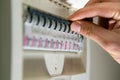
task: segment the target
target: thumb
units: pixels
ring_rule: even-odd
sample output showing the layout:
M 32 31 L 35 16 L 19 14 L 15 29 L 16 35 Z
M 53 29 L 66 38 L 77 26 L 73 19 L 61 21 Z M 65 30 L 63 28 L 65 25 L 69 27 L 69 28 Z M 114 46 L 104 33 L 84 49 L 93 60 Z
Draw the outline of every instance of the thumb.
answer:
M 102 27 L 92 23 L 84 21 L 75 21 L 77 22 L 73 22 L 71 25 L 71 30 L 72 30 L 78 33 L 83 35 L 84 36 L 93 40 L 96 42 L 104 49 L 119 63 L 120 63 L 120 53 L 119 55 L 120 51 L 120 47 L 119 49 L 120 45 L 119 47 L 120 44 L 118 40 L 120 39 L 120 38 L 119 34 L 113 31 L 108 30 Z
M 96 25 L 96 24 L 85 21 L 76 21 L 72 23 L 71 26 L 71 30 L 77 32 L 78 34 L 82 34 L 82 35 L 95 41 L 99 44 L 103 46 L 103 45 L 107 44 L 108 41 L 114 38 L 109 35 L 112 35 L 112 32 L 108 30 L 103 28 L 100 26 Z

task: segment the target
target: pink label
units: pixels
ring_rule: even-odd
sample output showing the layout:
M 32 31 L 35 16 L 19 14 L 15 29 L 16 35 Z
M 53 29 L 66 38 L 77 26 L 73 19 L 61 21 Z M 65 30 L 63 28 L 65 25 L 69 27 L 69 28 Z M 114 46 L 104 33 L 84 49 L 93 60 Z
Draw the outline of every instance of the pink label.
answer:
M 78 47 L 77 44 L 75 44 L 75 48 L 73 49 L 77 50 Z
M 62 49 L 63 41 L 61 41 L 60 45 L 60 49 Z
M 44 43 L 44 48 L 48 47 L 47 46 L 47 40 L 48 42 L 47 38 Z
M 27 38 L 27 36 L 24 36 L 23 45 L 26 46 L 28 41 Z
M 56 47 L 54 48 L 58 49 L 59 45 L 58 39 L 56 42 Z
M 34 37 L 32 37 L 31 42 L 31 46 L 34 46 L 35 41 Z
M 50 48 L 54 47 L 53 46 L 53 40 L 51 40 L 50 43 Z
M 67 40 L 65 43 L 65 48 L 64 48 L 66 51 L 67 47 Z
M 38 41 L 38 47 L 41 47 L 42 40 L 41 37 Z
M 71 42 L 69 42 L 69 51 L 71 48 Z
M 75 43 L 73 43 L 73 50 L 75 50 Z

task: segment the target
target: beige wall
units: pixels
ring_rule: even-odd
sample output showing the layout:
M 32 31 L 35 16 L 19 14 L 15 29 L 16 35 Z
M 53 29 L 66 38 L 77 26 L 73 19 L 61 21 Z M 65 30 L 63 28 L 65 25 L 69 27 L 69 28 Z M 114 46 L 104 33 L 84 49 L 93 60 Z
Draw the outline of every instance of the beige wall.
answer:
M 0 80 L 9 80 L 10 78 L 10 50 L 11 52 L 10 48 L 11 50 L 10 46 L 11 42 L 10 44 L 11 40 L 11 36 L 10 38 L 11 34 L 10 36 L 11 32 L 10 31 L 11 26 L 10 19 L 11 15 L 10 17 L 10 1 L 8 0 L 1 0 L 0 3 Z
M 89 58 L 90 56 L 90 67 L 89 65 L 90 73 L 90 79 L 88 80 L 120 80 L 120 64 L 119 64 L 113 60 L 111 56 L 106 52 L 98 45 L 94 42 L 90 40 L 89 43 L 90 41 L 88 51 L 89 55 L 90 54 Z

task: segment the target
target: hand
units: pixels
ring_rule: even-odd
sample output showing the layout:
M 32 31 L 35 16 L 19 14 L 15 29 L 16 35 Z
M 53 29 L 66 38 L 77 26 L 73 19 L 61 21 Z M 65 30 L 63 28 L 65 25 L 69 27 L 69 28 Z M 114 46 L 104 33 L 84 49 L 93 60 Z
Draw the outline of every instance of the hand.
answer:
M 79 10 L 69 17 L 70 20 L 74 22 L 71 25 L 71 30 L 72 30 L 78 33 L 95 41 L 96 42 L 110 54 L 119 64 L 120 62 L 120 5 L 119 7 L 120 3 L 120 2 L 104 2 L 100 3 L 96 3 L 92 5 L 88 5 L 88 6 L 83 8 Z M 108 22 L 110 24 L 106 27 L 110 28 L 108 29 L 103 28 L 103 26 L 95 24 L 91 22 L 86 21 L 83 19 L 88 18 L 92 18 L 96 16 L 98 16 L 108 19 Z
M 120 0 L 89 0 L 89 1 L 86 5 L 86 6 L 91 5 L 96 3 L 109 2 L 114 2 L 118 1 L 116 2 L 120 1 Z
M 119 2 L 120 0 L 89 0 L 89 2 L 84 6 L 86 7 L 90 5 L 93 5 L 97 3 L 110 2 Z M 98 24 L 102 26 L 103 27 L 108 28 L 108 19 L 102 17 L 98 17 Z M 92 17 L 91 19 L 90 17 L 89 21 L 93 21 Z

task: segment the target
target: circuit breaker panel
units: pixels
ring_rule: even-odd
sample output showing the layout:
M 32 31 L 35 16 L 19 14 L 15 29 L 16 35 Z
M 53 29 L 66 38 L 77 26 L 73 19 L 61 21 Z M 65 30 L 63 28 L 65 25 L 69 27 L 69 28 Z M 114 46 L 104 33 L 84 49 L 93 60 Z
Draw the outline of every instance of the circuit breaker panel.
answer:
M 78 3 L 78 5 L 83 5 L 84 1 L 89 1 L 87 0 L 0 0 L 0 8 L 1 12 L 0 19 L 0 37 L 1 35 L 0 42 L 0 80 L 120 80 L 120 65 L 115 62 L 108 53 L 103 50 L 100 46 L 91 40 L 84 37 L 84 40 L 82 35 L 77 34 L 74 32 L 70 30 L 70 27 L 71 21 L 66 20 L 70 15 L 76 11 L 76 10 L 70 3 L 66 2 L 69 1 L 72 3 Z
M 42 11 L 35 9 L 31 7 L 27 7 L 26 12 L 26 19 L 24 23 L 24 38 L 23 38 L 24 49 L 35 50 L 43 50 L 58 51 L 62 51 L 77 52 L 81 52 L 82 50 L 82 44 L 83 36 L 76 33 L 70 30 L 70 26 L 71 22 L 67 20 L 63 19 L 65 18 L 58 17 L 54 15 L 50 14 L 46 12 L 46 13 Z
M 37 79 L 44 80 L 74 80 L 76 76 L 83 74 L 86 74 L 86 55 L 85 44 L 85 40 L 83 36 L 72 31 L 71 32 L 70 26 L 72 22 L 66 19 L 77 9 L 75 9 L 70 6 L 71 5 L 64 2 L 66 1 L 58 0 L 24 0 L 23 3 L 23 48 L 24 52 L 23 53 L 24 57 L 23 78 L 25 80 L 39 80 Z

